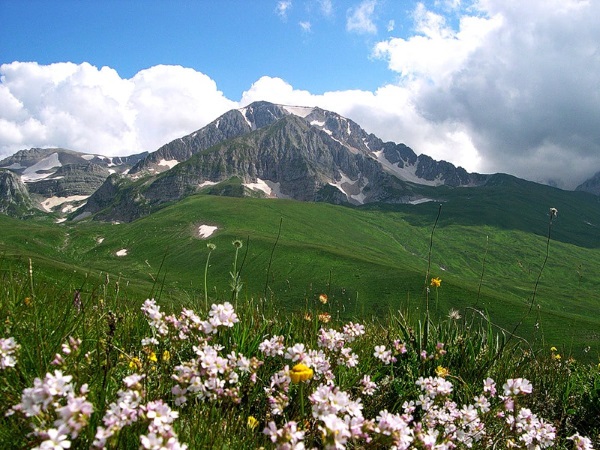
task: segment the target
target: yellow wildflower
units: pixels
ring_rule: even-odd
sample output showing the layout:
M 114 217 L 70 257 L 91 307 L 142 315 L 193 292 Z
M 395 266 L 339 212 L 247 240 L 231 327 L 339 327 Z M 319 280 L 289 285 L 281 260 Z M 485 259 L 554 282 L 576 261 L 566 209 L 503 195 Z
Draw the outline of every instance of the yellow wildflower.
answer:
M 170 352 L 167 350 L 165 350 L 162 355 L 162 361 L 169 361 L 171 357 Z
M 444 378 L 450 374 L 449 369 L 444 367 L 440 365 L 436 368 L 435 372 L 438 377 L 440 377 Z
M 29 297 L 25 297 L 24 302 L 25 305 L 27 306 L 31 306 L 32 302 L 31 298 Z
M 156 362 L 158 361 L 156 353 L 153 350 L 148 356 L 148 360 L 152 362 Z
M 320 294 L 319 297 L 319 301 L 323 304 L 327 304 L 328 300 L 328 296 L 325 294 Z
M 308 313 L 305 313 L 304 318 L 307 321 L 312 321 L 312 315 Z
M 442 280 L 438 277 L 435 277 L 431 279 L 431 286 L 438 288 L 440 287 L 441 283 Z
M 561 355 L 557 353 L 556 354 L 552 354 L 552 359 L 557 360 L 561 360 Z
M 304 364 L 300 363 L 296 365 L 290 370 L 289 374 L 292 382 L 297 383 L 311 379 L 313 376 L 313 370 Z
M 553 347 L 550 348 L 551 352 L 556 352 L 557 350 L 557 348 L 553 346 Z
M 259 422 L 256 418 L 252 416 L 248 416 L 247 423 L 247 427 L 252 430 L 253 430 L 258 426 Z
M 135 370 L 135 369 L 140 370 L 142 369 L 142 364 L 139 358 L 137 357 L 132 357 L 129 363 L 129 368 Z

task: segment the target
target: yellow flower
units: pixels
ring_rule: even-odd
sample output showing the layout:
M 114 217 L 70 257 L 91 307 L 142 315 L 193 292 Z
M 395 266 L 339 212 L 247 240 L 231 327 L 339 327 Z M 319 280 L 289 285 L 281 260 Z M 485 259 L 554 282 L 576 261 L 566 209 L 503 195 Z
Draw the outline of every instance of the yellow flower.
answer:
M 300 363 L 294 366 L 290 371 L 289 374 L 292 382 L 297 383 L 311 379 L 313 376 L 313 370 L 304 364 Z
M 557 353 L 552 355 L 552 359 L 557 360 L 561 360 L 561 355 Z
M 549 349 L 553 352 L 556 352 L 557 350 L 557 348 L 553 346 L 554 347 L 552 347 Z
M 27 306 L 31 306 L 32 302 L 31 298 L 29 297 L 25 297 L 24 302 L 25 305 Z
M 325 312 L 320 314 L 319 314 L 318 318 L 320 322 L 326 323 L 330 322 L 331 318 L 331 316 L 329 313 Z
M 320 294 L 319 297 L 319 301 L 323 304 L 327 304 L 328 300 L 328 296 L 325 294 Z
M 256 418 L 252 416 L 248 416 L 247 423 L 247 427 L 252 430 L 253 430 L 258 426 L 259 422 Z
M 436 288 L 440 287 L 441 283 L 442 280 L 438 277 L 435 277 L 431 279 L 431 286 L 436 287 Z
M 139 358 L 138 357 L 134 357 L 130 360 L 129 364 L 129 368 L 135 370 L 135 369 L 140 370 L 142 369 L 142 364 Z
M 446 368 L 440 365 L 436 368 L 435 372 L 438 377 L 440 377 L 444 378 L 450 374 L 449 369 Z
M 171 357 L 170 352 L 167 350 L 165 350 L 162 355 L 162 361 L 169 361 Z
M 152 362 L 156 362 L 158 361 L 156 353 L 153 350 L 148 356 L 148 360 Z
M 308 313 L 305 313 L 304 318 L 307 321 L 312 321 L 312 315 Z

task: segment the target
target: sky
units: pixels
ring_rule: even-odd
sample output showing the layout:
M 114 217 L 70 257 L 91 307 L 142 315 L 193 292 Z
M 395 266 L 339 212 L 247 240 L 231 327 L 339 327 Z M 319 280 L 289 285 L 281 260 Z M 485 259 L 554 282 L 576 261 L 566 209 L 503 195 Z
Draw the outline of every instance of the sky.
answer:
M 149 0 L 0 0 L 0 159 L 24 148 L 59 147 L 111 156 L 121 156 L 155 150 L 167 142 L 198 130 L 225 112 L 261 99 L 288 105 L 317 106 L 346 116 L 382 139 L 408 145 L 414 150 L 478 173 L 502 172 L 571 189 L 600 170 L 600 1 L 594 0 Z

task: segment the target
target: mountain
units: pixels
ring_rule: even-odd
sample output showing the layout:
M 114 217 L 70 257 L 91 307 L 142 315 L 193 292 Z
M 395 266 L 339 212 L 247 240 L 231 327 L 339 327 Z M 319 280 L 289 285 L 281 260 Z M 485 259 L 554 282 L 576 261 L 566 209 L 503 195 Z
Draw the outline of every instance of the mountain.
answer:
M 19 177 L 20 181 L 25 183 L 25 190 L 36 198 L 43 211 L 50 212 L 60 206 L 60 211 L 64 213 L 69 212 L 79 206 L 102 185 L 108 176 L 113 173 L 125 174 L 141 159 L 145 157 L 147 153 L 123 157 L 107 157 L 99 155 L 82 153 L 61 148 L 33 148 L 28 150 L 21 150 L 0 162 L 0 168 L 10 171 Z
M 0 170 L 0 213 L 6 214 L 12 216 L 19 217 L 25 215 L 30 215 L 34 207 L 34 203 L 31 198 L 26 187 L 17 175 L 10 171 L 6 170 Z
M 591 193 L 595 195 L 600 195 L 600 172 L 597 172 L 595 175 L 578 186 L 577 185 L 576 191 L 582 191 Z
M 150 213 L 163 205 L 200 191 L 221 195 L 244 195 L 289 198 L 304 201 L 325 201 L 330 203 L 359 205 L 372 202 L 405 203 L 422 201 L 418 186 L 479 186 L 487 181 L 488 175 L 471 174 L 444 161 L 436 161 L 425 155 L 417 155 L 406 145 L 386 142 L 366 132 L 356 123 L 335 113 L 318 108 L 282 106 L 266 102 L 256 102 L 243 108 L 227 112 L 205 127 L 187 136 L 172 141 L 139 161 L 125 177 L 111 176 L 79 212 L 78 219 L 94 214 L 100 220 L 129 221 Z

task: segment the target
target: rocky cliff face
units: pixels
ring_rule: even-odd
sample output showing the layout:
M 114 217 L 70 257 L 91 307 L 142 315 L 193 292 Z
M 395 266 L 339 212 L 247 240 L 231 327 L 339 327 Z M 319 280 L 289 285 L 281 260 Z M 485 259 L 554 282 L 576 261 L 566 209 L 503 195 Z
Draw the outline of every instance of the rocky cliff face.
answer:
M 594 176 L 587 180 L 576 188 L 577 191 L 582 191 L 591 193 L 595 195 L 600 195 L 600 171 L 594 175 Z
M 30 214 L 34 207 L 33 202 L 30 197 L 26 187 L 21 181 L 19 177 L 10 171 L 6 170 L 0 170 L 0 213 L 18 217 Z
M 70 164 L 59 167 L 51 176 L 40 180 L 28 183 L 28 187 L 29 191 L 46 197 L 88 196 L 95 192 L 104 182 L 110 174 L 108 169 L 93 163 L 87 163 L 85 164 Z

